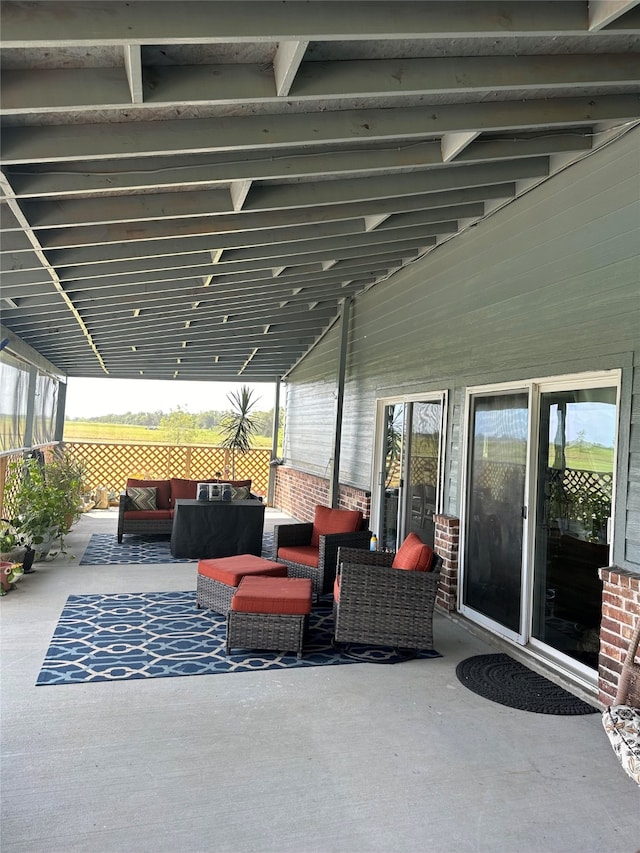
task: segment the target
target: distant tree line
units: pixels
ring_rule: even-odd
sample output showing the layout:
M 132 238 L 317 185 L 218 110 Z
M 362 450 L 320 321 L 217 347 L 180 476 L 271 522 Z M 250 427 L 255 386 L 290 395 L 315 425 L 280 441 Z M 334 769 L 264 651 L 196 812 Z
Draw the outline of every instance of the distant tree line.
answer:
M 165 428 L 179 434 L 193 430 L 215 429 L 219 427 L 224 418 L 229 415 L 229 410 L 222 411 L 212 410 L 195 413 L 189 413 L 179 406 L 168 413 L 157 410 L 153 412 L 128 412 L 124 414 L 110 414 L 98 416 L 68 418 L 69 421 L 89 421 L 95 423 L 109 423 L 131 425 L 137 425 L 149 428 Z M 274 409 L 267 411 L 251 413 L 256 426 L 255 434 L 271 438 L 272 432 Z M 282 427 L 285 413 L 280 409 L 280 427 Z

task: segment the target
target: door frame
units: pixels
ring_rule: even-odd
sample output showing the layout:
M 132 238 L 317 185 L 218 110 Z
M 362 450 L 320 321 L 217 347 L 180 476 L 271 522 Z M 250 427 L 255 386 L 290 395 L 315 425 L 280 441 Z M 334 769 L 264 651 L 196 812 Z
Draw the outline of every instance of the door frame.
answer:
M 462 433 L 462 459 L 460 509 L 460 544 L 459 557 L 458 610 L 470 620 L 507 640 L 527 647 L 539 657 L 555 665 L 559 671 L 569 671 L 592 686 L 598 680 L 596 671 L 570 658 L 531 636 L 533 610 L 535 531 L 537 497 L 538 435 L 540 427 L 540 394 L 551 391 L 603 387 L 616 388 L 616 423 L 615 427 L 611 519 L 608 541 L 610 556 L 613 551 L 616 526 L 616 497 L 618 482 L 618 468 L 621 450 L 620 437 L 622 390 L 622 368 L 553 375 L 509 382 L 470 386 L 465 389 L 464 419 Z M 467 524 L 471 426 L 471 400 L 475 396 L 513 392 L 528 391 L 529 401 L 527 464 L 525 483 L 525 498 L 526 518 L 523 522 L 522 564 L 521 575 L 522 602 L 520 618 L 520 632 L 516 634 L 463 603 L 465 560 L 467 545 Z
M 441 406 L 441 423 L 439 444 L 438 477 L 438 485 L 436 499 L 436 512 L 441 513 L 444 502 L 444 485 L 445 455 L 447 444 L 448 404 L 449 395 L 447 390 L 405 394 L 376 398 L 375 426 L 372 463 L 371 516 L 371 529 L 377 532 L 383 500 L 383 457 L 385 426 L 384 410 L 387 406 L 420 402 L 439 402 Z M 399 519 L 404 526 L 404 506 L 406 502 L 403 494 L 399 504 Z M 403 440 L 402 462 L 404 478 L 404 467 L 406 463 L 407 455 Z

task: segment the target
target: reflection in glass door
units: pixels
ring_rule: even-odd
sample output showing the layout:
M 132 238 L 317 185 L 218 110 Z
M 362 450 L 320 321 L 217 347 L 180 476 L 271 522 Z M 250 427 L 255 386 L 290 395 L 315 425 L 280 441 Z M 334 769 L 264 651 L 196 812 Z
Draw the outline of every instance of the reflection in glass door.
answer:
M 423 542 L 433 547 L 435 535 L 434 517 L 439 503 L 440 457 L 442 415 L 442 401 L 415 402 L 410 405 L 409 438 L 407 450 L 406 481 L 404 512 L 404 533 L 415 532 Z
M 538 480 L 534 567 L 532 637 L 593 669 L 597 669 L 602 592 L 598 569 L 609 564 L 608 530 L 611 511 L 617 413 L 617 390 L 614 386 L 574 390 L 556 390 L 541 394 L 538 457 Z
M 435 400 L 402 401 L 385 405 L 383 411 L 382 465 L 380 479 L 381 491 L 379 505 L 379 548 L 395 551 L 409 531 L 417 533 L 423 541 L 433 547 L 434 541 L 434 515 L 438 510 L 440 498 L 442 432 L 444 409 L 443 397 L 439 395 Z
M 507 393 L 480 395 L 471 398 L 470 425 L 470 453 L 468 475 L 463 591 L 463 609 L 469 608 L 481 617 L 478 621 L 494 622 L 498 633 L 516 638 L 522 634 L 523 538 L 529 414 L 528 394 L 525 390 Z
M 378 547 L 382 550 L 392 551 L 397 549 L 399 514 L 399 500 L 402 483 L 402 467 L 404 424 L 404 404 L 398 403 L 385 406 L 384 411 L 384 423 L 383 446 L 384 460 L 382 472 L 382 494 L 378 542 Z

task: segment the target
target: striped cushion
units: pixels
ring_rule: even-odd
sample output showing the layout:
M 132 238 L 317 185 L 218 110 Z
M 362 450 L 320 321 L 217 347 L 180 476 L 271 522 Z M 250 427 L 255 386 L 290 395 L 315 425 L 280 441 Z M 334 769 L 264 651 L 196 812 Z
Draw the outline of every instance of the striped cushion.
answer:
M 126 492 L 133 505 L 130 509 L 137 510 L 145 510 L 147 511 L 156 510 L 157 490 L 151 487 L 142 487 L 128 486 Z

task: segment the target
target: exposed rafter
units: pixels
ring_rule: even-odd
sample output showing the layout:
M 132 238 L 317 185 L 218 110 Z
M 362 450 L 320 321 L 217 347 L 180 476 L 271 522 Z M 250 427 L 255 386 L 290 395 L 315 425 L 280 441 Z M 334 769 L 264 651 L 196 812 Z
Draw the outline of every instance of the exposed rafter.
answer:
M 640 121 L 640 2 L 621 0 L 406 2 L 289 2 L 118 0 L 111 2 L 4 2 L 0 6 L 2 161 L 0 212 L 3 325 L 71 375 L 271 381 L 287 372 L 338 319 L 343 301 L 357 296 L 490 215 L 494 211 Z

